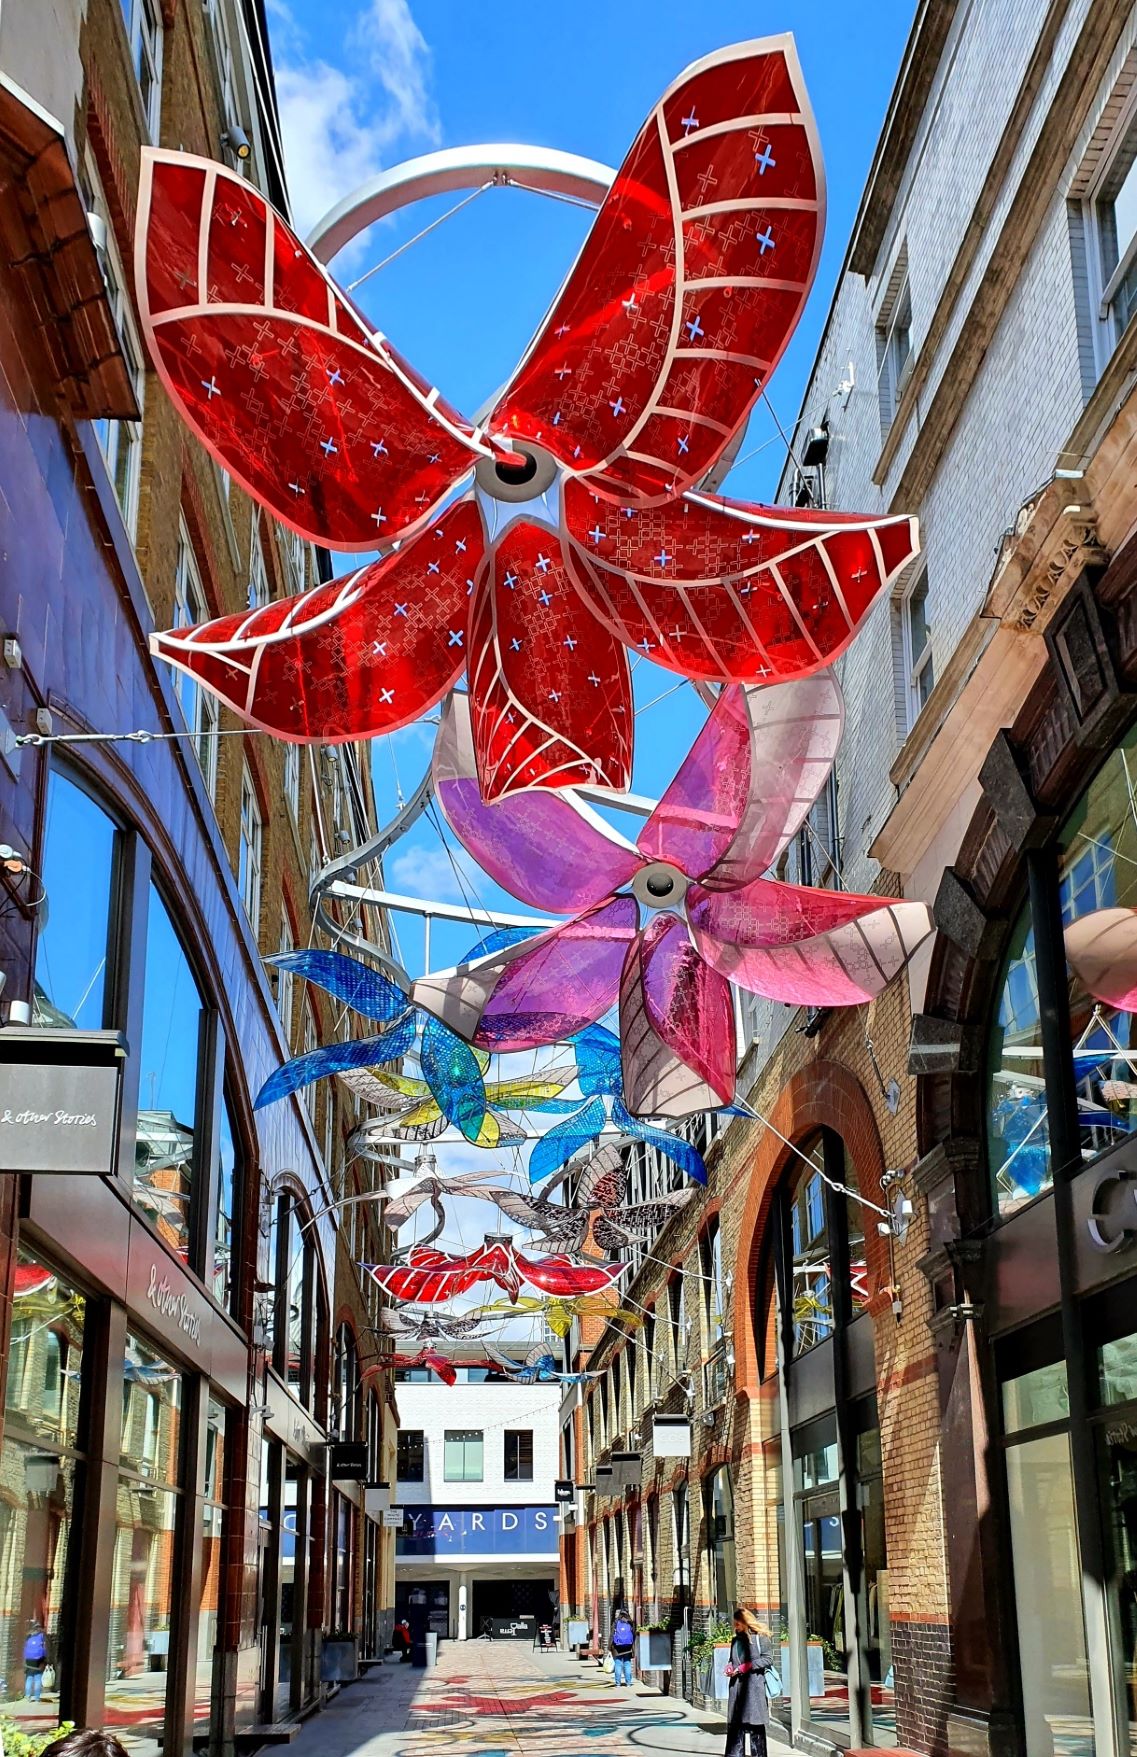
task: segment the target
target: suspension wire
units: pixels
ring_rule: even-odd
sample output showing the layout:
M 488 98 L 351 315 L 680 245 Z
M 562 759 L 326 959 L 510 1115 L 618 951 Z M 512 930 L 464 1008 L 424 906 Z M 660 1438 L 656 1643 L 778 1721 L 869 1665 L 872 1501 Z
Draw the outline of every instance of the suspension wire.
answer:
M 269 736 L 267 729 L 262 727 L 245 726 L 238 728 L 196 732 L 189 730 L 152 731 L 144 729 L 127 732 L 103 732 L 29 733 L 16 736 L 14 742 L 16 746 L 37 748 L 59 744 L 108 743 L 128 741 L 140 744 L 180 739 L 239 737 L 254 735 Z
M 761 396 L 767 407 L 785 447 L 788 455 L 793 462 L 799 473 L 804 473 L 804 467 L 797 456 L 791 441 L 787 436 L 764 386 L 762 387 Z
M 888 1221 L 891 1227 L 894 1218 L 891 1212 L 839 1180 L 832 1178 L 818 1162 L 804 1153 L 746 1099 L 736 1102 L 749 1118 L 760 1123 L 773 1134 L 813 1171 L 817 1173 L 828 1187 L 852 1200 Z
M 347 285 L 347 292 L 353 292 L 423 238 L 471 203 L 495 184 L 491 178 L 422 228 L 415 234 L 377 263 L 364 274 Z

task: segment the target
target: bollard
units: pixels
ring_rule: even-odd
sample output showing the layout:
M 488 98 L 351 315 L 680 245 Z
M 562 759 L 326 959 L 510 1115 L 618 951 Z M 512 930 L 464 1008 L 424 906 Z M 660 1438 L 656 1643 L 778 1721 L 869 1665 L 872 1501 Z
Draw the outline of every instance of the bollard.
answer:
M 435 1631 L 427 1631 L 425 1638 L 425 1647 L 426 1651 L 425 1664 L 427 1670 L 436 1666 L 439 1636 Z

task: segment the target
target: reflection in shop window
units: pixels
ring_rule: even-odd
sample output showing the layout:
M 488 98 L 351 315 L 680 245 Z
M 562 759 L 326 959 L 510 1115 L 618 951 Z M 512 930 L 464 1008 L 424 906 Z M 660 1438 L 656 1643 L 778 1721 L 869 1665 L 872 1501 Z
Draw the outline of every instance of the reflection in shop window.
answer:
M 707 1491 L 707 1533 L 709 1576 L 714 1604 L 720 1613 L 728 1615 L 735 1599 L 736 1583 L 733 1493 L 729 1468 L 724 1466 L 714 1473 Z
M 128 1333 L 124 1363 L 123 1420 L 113 1550 L 105 1724 L 109 1729 L 128 1728 L 133 1756 L 156 1757 L 163 1743 L 174 1599 L 175 1538 L 177 1525 L 182 1387 L 180 1372 L 148 1343 Z
M 47 1663 L 56 1675 L 50 1687 L 39 1680 L 46 1719 L 57 1717 L 68 1648 L 67 1606 L 74 1601 L 69 1575 L 76 1472 L 84 1456 L 79 1449 L 85 1303 L 82 1296 L 45 1264 L 22 1249 L 18 1253 L 13 1286 L 12 1325 L 7 1367 L 3 1448 L 0 1457 L 0 1577 L 8 1586 L 0 1628 L 0 1690 L 12 1701 L 25 1695 L 24 1641 L 36 1623 L 44 1631 Z
M 106 1016 L 108 958 L 111 940 L 116 858 L 116 826 L 87 793 L 61 773 L 52 772 L 48 786 L 41 877 L 48 904 L 38 915 L 33 1012 L 33 1023 L 41 1027 L 101 1029 L 112 1022 Z M 77 871 L 82 873 L 83 883 L 75 883 Z
M 155 886 L 149 891 L 143 1012 L 139 1072 L 139 1107 L 132 1197 L 170 1248 L 188 1263 L 190 1240 L 190 1206 L 195 1183 L 195 1133 L 198 1102 L 202 997 L 169 914 Z
M 804 1174 L 793 1195 L 790 1210 L 790 1224 L 792 1251 L 794 1356 L 800 1355 L 832 1335 L 834 1326 L 832 1294 L 832 1270 L 824 1185 L 820 1173 Z
M 1051 1176 L 1034 933 L 1029 904 L 1024 904 L 1014 929 L 989 1046 L 988 1152 L 995 1202 L 1004 1218 L 1051 1186 Z M 1098 909 L 1137 906 L 1137 811 L 1133 787 L 1137 772 L 1137 728 L 1108 758 L 1064 825 L 1059 835 L 1059 903 L 1064 926 Z M 1077 1089 L 1082 1154 L 1087 1160 L 1137 1129 L 1137 1042 L 1132 1015 L 1093 1000 L 1071 971 L 1069 985 L 1073 1070 Z
M 223 1098 L 220 1111 L 215 1209 L 213 1231 L 214 1242 L 213 1291 L 218 1302 L 227 1310 L 232 1296 L 235 1236 L 237 1161 L 232 1120 L 227 1099 Z
M 217 1645 L 221 1590 L 222 1544 L 224 1516 L 225 1453 L 226 1412 L 224 1406 L 211 1398 L 207 1401 L 201 1543 L 202 1567 L 198 1611 L 198 1632 L 196 1674 L 194 1698 L 194 1720 L 199 1736 L 210 1726 L 212 1708 L 214 1651 Z

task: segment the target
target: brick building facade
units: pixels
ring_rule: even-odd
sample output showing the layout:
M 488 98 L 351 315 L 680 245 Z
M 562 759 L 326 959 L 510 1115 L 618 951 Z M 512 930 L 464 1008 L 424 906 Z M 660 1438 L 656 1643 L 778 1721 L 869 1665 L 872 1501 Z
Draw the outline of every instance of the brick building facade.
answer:
M 344 1022 L 323 997 L 263 959 L 313 942 L 312 888 L 322 869 L 374 827 L 366 752 L 286 748 L 247 730 L 147 653 L 150 631 L 298 591 L 328 560 L 262 515 L 187 433 L 142 354 L 133 308 L 132 235 L 140 149 L 145 140 L 226 157 L 286 207 L 264 9 L 256 0 L 52 0 L 52 5 L 5 7 L 0 25 L 0 220 L 5 242 L 0 316 L 0 521 L 2 525 L 0 737 L 0 1004 L 7 1089 L 52 1094 L 83 1090 L 111 1095 L 91 1126 L 106 1142 L 101 1174 L 78 1147 L 32 1163 L 26 1141 L 1 1148 L 3 1443 L 0 1453 L 0 1665 L 16 1719 L 40 1729 L 63 1717 L 116 1730 L 134 1751 L 247 1748 L 324 1697 L 322 1642 L 329 1631 L 352 1638 L 362 1656 L 383 1651 L 393 1606 L 393 1537 L 366 1515 L 362 1484 L 328 1477 L 328 1440 L 366 1441 L 369 1480 L 393 1480 L 395 1413 L 386 1380 L 363 1377 L 376 1359 L 377 1289 L 363 1290 L 356 1265 L 386 1251 L 371 1206 L 334 1207 L 380 1174 L 370 1163 L 345 1169 L 344 1143 L 359 1114 L 328 1082 L 258 1113 L 255 1095 L 282 1059 L 334 1038 Z M 39 1694 L 23 1673 L 24 1640 L 36 1619 L 46 1630 L 50 1683 Z M 84 735 L 139 732 L 150 742 L 85 740 Z

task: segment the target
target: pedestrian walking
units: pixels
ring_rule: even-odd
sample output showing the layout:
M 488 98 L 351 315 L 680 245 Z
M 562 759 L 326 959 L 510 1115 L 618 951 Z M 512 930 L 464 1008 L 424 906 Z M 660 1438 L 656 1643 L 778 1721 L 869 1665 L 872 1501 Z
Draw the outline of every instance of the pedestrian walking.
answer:
M 726 1757 L 746 1757 L 748 1736 L 755 1757 L 767 1757 L 767 1727 L 770 1715 L 765 1676 L 775 1664 L 769 1631 L 754 1612 L 739 1605 L 734 1612 L 734 1634 L 726 1670 L 729 1681 L 728 1698 Z
M 634 1650 L 634 1630 L 627 1611 L 622 1607 L 616 1611 L 609 1645 L 613 1656 L 614 1666 L 614 1687 L 630 1687 L 632 1683 L 632 1658 Z
M 95 1730 L 76 1730 L 53 1742 L 41 1753 L 41 1757 L 128 1757 L 125 1749 L 118 1740 L 106 1732 Z
M 29 1623 L 27 1635 L 24 1642 L 25 1698 L 31 1701 L 40 1701 L 42 1697 L 43 1675 L 47 1665 L 47 1638 L 40 1618 L 32 1618 Z

